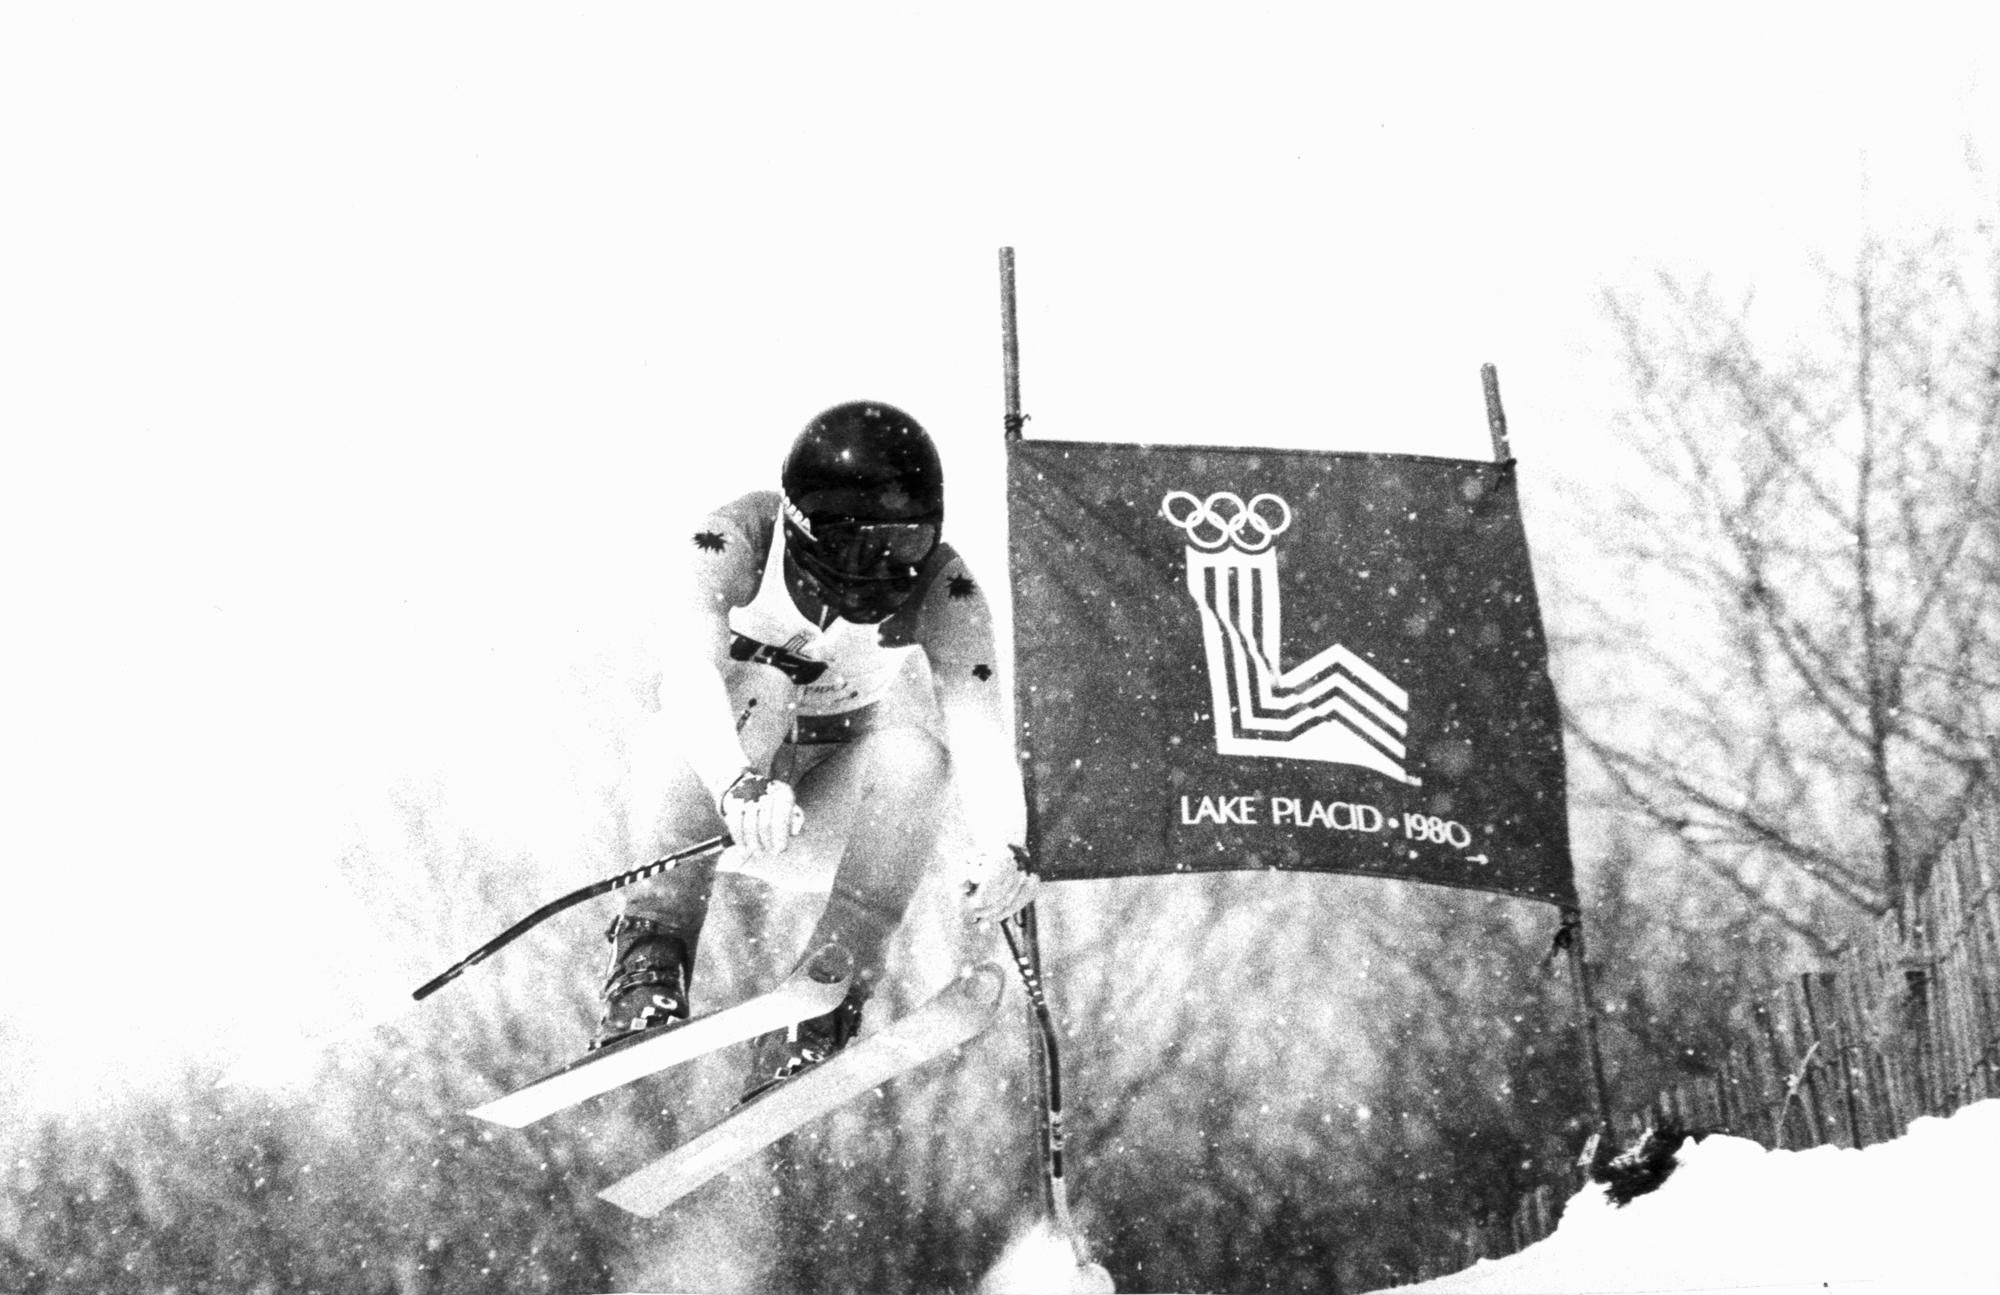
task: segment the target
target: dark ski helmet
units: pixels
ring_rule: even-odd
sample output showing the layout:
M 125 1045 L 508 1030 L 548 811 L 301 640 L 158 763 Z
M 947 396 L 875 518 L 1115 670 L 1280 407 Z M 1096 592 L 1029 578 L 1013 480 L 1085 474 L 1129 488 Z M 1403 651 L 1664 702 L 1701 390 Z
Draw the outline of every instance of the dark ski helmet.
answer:
M 920 567 L 939 543 L 944 507 L 942 465 L 930 437 L 916 421 L 898 408 L 877 402 L 851 402 L 828 409 L 812 420 L 796 438 L 781 471 L 786 548 L 824 601 L 842 620 L 875 623 L 894 613 L 914 593 Z

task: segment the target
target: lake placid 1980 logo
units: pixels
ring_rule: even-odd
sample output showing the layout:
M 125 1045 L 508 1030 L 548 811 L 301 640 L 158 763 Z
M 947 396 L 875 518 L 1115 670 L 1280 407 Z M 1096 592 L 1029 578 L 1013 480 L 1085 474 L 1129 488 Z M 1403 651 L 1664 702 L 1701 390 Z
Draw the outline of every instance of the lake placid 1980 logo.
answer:
M 1186 587 L 1199 609 L 1213 702 L 1216 749 L 1220 754 L 1313 760 L 1359 766 L 1413 786 L 1420 782 L 1405 772 L 1408 694 L 1385 675 L 1338 642 L 1289 669 L 1281 668 L 1281 601 L 1274 544 L 1294 521 L 1292 507 L 1277 494 L 1260 493 L 1247 500 L 1227 490 L 1202 497 L 1176 489 L 1163 496 L 1159 514 L 1186 534 Z

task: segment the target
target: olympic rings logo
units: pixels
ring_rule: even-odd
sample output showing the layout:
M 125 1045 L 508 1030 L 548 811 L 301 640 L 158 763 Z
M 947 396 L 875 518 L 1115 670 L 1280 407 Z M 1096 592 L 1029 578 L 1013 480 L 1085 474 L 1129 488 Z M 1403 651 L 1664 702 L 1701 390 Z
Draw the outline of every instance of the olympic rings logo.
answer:
M 1189 492 L 1174 490 L 1163 496 L 1159 515 L 1185 532 L 1189 543 L 1196 549 L 1213 552 L 1231 543 L 1244 552 L 1255 553 L 1265 549 L 1292 524 L 1293 514 L 1287 502 L 1273 493 L 1260 493 L 1246 502 L 1234 492 L 1217 492 L 1202 500 Z M 1264 512 L 1274 509 L 1269 519 Z

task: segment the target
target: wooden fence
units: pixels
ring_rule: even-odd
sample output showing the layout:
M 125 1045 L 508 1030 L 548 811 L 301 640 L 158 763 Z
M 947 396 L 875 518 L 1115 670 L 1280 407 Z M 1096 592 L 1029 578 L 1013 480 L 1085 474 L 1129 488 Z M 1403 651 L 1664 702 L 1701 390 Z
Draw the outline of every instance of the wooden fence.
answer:
M 1827 1145 L 1861 1147 L 1899 1137 L 1916 1117 L 1946 1115 L 1970 1103 L 2000 1095 L 2000 795 L 1989 794 L 1941 859 L 1901 922 L 1887 914 L 1869 937 L 1846 950 L 1831 968 L 1799 975 L 1774 1000 L 1745 1006 L 1739 1018 L 1736 1044 L 1713 1073 L 1661 1092 L 1649 1106 L 1621 1121 L 1627 1142 L 1668 1118 L 1687 1131 L 1728 1133 L 1777 1149 Z M 1519 1202 L 1511 1220 L 1465 1229 L 1452 1252 L 1425 1265 L 1425 1277 L 1455 1271 L 1480 1258 L 1508 1255 L 1550 1234 L 1559 1219 L 1562 1200 L 1583 1181 L 1580 1175 L 1569 1183 L 1543 1185 Z
M 1750 1007 L 1738 1043 L 1713 1075 L 1686 1082 L 1660 1094 L 1650 1114 L 1669 1116 L 1688 1129 L 1722 1131 L 1780 1149 L 1830 1144 L 1857 1148 L 1900 1136 L 1912 1120 L 1925 1115 L 1946 1115 L 1971 1102 L 2000 1095 L 2000 799 L 1989 795 L 1934 870 L 1902 921 L 1885 915 L 1871 937 L 1846 950 L 1831 969 L 1801 975 L 1775 1000 Z

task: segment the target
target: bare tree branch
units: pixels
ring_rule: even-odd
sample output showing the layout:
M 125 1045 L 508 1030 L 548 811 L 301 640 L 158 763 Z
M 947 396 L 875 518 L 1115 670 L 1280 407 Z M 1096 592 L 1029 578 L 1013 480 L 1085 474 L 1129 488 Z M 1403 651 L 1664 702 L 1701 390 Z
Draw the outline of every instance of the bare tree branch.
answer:
M 2000 653 L 2000 305 L 2000 235 L 1989 221 L 1973 245 L 1944 234 L 1895 246 L 1871 242 L 1845 271 L 1827 270 L 1827 328 L 1772 344 L 1752 325 L 1751 300 L 1725 301 L 1708 286 L 1662 276 L 1651 293 L 1607 296 L 1606 312 L 1623 344 L 1635 403 L 1621 425 L 1652 476 L 1619 494 L 1625 584 L 1586 592 L 1592 625 L 1564 639 L 1565 650 L 1601 665 L 1564 668 L 1589 687 L 1573 689 L 1568 726 L 1606 771 L 1608 795 L 1672 834 L 1688 855 L 1766 917 L 1803 937 L 1787 882 L 1798 877 L 1857 915 L 1900 911 L 1904 893 L 1963 814 L 1969 772 L 2000 715 L 1992 663 Z

